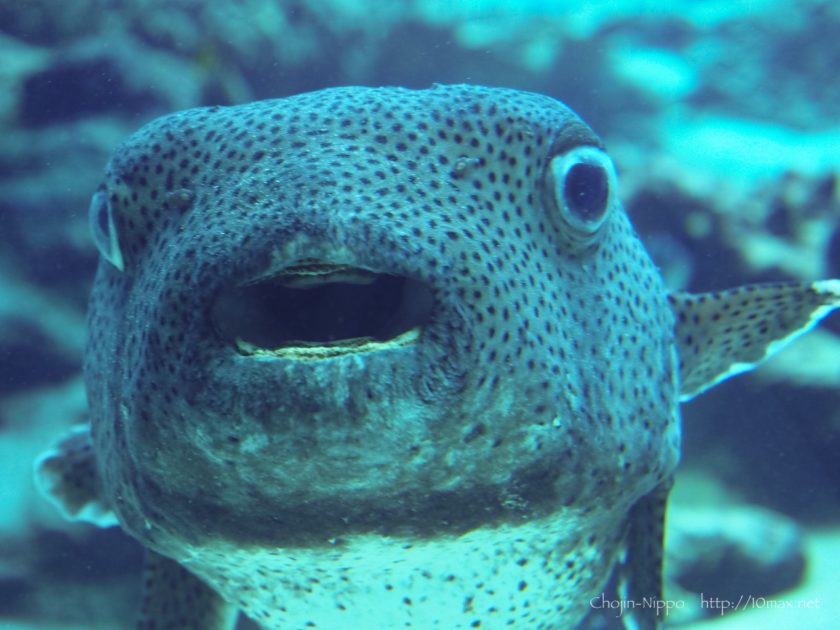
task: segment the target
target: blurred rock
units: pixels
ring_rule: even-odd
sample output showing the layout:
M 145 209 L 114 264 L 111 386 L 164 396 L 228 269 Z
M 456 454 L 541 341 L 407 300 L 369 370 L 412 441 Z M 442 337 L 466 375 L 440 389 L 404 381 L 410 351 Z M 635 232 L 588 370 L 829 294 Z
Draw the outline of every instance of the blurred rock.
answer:
M 16 129 L 5 134 L 0 144 L 0 261 L 9 272 L 4 285 L 11 283 L 14 279 L 50 289 L 63 298 L 84 308 L 96 263 L 97 252 L 89 236 L 87 214 L 90 199 L 104 172 L 104 166 L 115 145 L 124 138 L 131 126 L 117 121 L 94 118 L 28 131 Z
M 31 320 L 22 318 L 0 318 L 0 356 L 7 367 L 1 371 L 9 375 L 0 380 L 0 396 L 23 390 L 46 385 L 59 383 L 78 373 L 81 368 L 80 356 L 69 356 L 51 343 L 48 335 Z
M 74 306 L 63 301 L 51 292 L 32 285 L 22 279 L 13 269 L 0 263 L 0 394 L 7 395 L 34 388 L 63 382 L 80 372 L 84 332 L 84 319 L 83 306 Z
M 69 532 L 42 530 L 35 531 L 24 538 L 0 539 L 0 545 L 12 550 L 0 576 L 0 618 L 25 618 L 37 616 L 45 627 L 107 629 L 128 628 L 138 609 L 141 583 L 142 547 L 117 528 L 102 530 L 90 527 Z M 2 602 L 4 595 L 11 599 Z M 10 627 L 4 622 L 1 627 Z
M 167 83 L 139 81 L 138 72 L 129 72 L 125 66 L 134 57 L 129 42 L 120 40 L 119 45 L 97 39 L 69 49 L 63 49 L 49 66 L 26 77 L 22 84 L 21 101 L 19 107 L 21 124 L 27 127 L 38 127 L 69 122 L 121 109 L 125 111 L 166 111 L 174 99 L 160 93 Z M 187 78 L 182 74 L 182 86 Z M 167 71 L 165 67 L 158 66 L 161 71 Z
M 36 43 L 53 45 L 82 35 L 100 27 L 107 12 L 103 10 L 103 3 L 98 0 L 76 0 L 58 5 L 52 0 L 28 0 L 22 3 L 12 2 L 4 2 L 0 4 L 0 31 L 18 38 Z
M 719 598 L 737 602 L 743 596 L 765 597 L 776 594 L 796 586 L 802 578 L 805 566 L 804 544 L 799 526 L 793 521 L 777 513 L 753 507 L 673 508 L 669 514 L 666 553 L 666 567 L 668 578 L 684 590 L 707 598 Z M 706 611 L 712 615 L 719 611 Z
M 828 0 L 805 0 L 807 1 L 777 3 L 769 10 L 750 11 L 710 26 L 702 40 L 697 42 L 693 59 L 703 75 L 702 86 L 689 100 L 693 105 L 708 110 L 717 109 L 738 117 L 777 121 L 797 129 L 813 129 L 836 125 L 836 103 L 840 101 L 840 85 L 835 79 L 836 65 L 840 59 L 840 39 L 836 35 L 840 26 L 840 13 L 835 2 Z M 725 3 L 733 7 L 747 7 L 745 3 Z
M 840 336 L 822 328 L 818 328 L 783 350 L 770 360 L 754 376 L 764 382 L 795 384 L 805 388 L 822 388 L 828 390 L 840 391 Z

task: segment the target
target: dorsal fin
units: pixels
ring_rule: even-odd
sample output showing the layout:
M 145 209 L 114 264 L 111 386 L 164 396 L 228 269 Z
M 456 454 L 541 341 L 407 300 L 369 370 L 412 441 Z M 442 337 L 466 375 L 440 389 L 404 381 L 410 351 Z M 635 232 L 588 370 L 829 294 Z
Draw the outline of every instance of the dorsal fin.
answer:
M 55 505 L 68 520 L 83 520 L 102 527 L 117 525 L 117 519 L 104 499 L 90 435 L 89 426 L 85 424 L 74 426 L 55 447 L 42 454 L 35 462 L 35 479 L 37 487 L 48 500 Z
M 784 283 L 751 285 L 725 291 L 701 294 L 673 293 L 668 297 L 676 319 L 676 342 L 680 365 L 681 400 L 687 400 L 731 376 L 751 369 L 785 345 L 814 326 L 831 311 L 840 305 L 840 279 L 808 283 Z

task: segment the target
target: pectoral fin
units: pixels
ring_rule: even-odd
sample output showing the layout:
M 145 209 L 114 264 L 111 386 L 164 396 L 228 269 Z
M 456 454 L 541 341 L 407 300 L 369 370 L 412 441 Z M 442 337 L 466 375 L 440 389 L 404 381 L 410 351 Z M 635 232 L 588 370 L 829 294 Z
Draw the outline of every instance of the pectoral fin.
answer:
M 238 610 L 223 600 L 221 596 L 201 580 L 175 561 L 147 549 L 144 577 L 144 589 L 141 610 L 137 625 L 137 630 L 230 630 L 235 627 L 238 614 Z
M 97 468 L 88 425 L 80 425 L 72 428 L 69 432 L 57 445 L 40 456 L 35 463 L 35 479 L 38 490 L 69 520 L 79 520 L 86 521 L 101 527 L 108 527 L 118 524 L 115 515 L 105 501 Z
M 622 579 L 619 585 L 619 594 L 622 601 L 634 603 L 625 607 L 624 624 L 628 630 L 657 630 L 666 620 L 661 606 L 663 589 L 662 585 L 664 526 L 664 522 L 667 499 L 673 480 L 669 479 L 642 498 L 634 505 L 629 514 L 626 544 L 626 557 L 621 571 Z
M 681 401 L 687 400 L 735 374 L 750 370 L 800 335 L 811 329 L 825 316 L 840 305 L 840 280 L 829 280 L 811 283 L 787 283 L 751 285 L 726 291 L 701 294 L 675 293 L 668 295 L 676 320 L 676 342 L 680 363 Z

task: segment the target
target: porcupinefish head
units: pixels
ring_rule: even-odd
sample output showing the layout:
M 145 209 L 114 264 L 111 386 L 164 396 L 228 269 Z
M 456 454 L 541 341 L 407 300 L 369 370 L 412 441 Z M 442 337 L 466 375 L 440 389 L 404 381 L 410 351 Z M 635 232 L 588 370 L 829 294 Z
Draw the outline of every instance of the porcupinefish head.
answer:
M 117 150 L 91 203 L 91 228 L 102 255 L 91 302 L 85 369 L 92 423 L 39 460 L 40 484 L 72 515 L 121 526 L 151 551 L 145 620 L 204 615 L 195 627 L 226 627 L 238 608 L 266 628 L 418 628 L 575 627 L 616 569 L 635 595 L 658 596 L 663 505 L 680 449 L 679 400 L 760 359 L 774 343 L 806 328 L 839 301 L 836 282 L 756 287 L 707 296 L 669 295 L 617 199 L 615 169 L 596 135 L 567 107 L 543 95 L 473 86 L 439 86 L 429 90 L 339 88 L 240 106 L 192 109 L 148 123 Z M 181 580 L 202 604 L 171 594 L 174 579 Z M 657 624 L 641 613 L 640 626 Z

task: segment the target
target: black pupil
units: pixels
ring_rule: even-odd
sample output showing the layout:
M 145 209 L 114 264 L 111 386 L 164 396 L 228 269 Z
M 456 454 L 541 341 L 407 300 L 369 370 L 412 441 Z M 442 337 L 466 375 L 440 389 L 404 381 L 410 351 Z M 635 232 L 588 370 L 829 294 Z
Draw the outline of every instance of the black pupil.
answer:
M 590 164 L 581 163 L 573 166 L 566 174 L 563 192 L 568 208 L 582 219 L 589 221 L 597 220 L 605 212 L 608 195 L 608 182 L 606 174 L 602 167 Z

